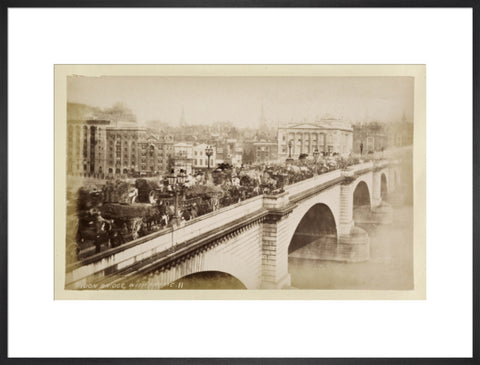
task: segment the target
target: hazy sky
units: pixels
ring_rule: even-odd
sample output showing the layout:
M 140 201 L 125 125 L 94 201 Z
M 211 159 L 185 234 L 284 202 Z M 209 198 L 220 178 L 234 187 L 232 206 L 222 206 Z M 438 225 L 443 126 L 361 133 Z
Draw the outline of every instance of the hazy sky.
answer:
M 232 121 L 240 127 L 258 127 L 262 103 L 266 119 L 276 126 L 278 122 L 310 121 L 328 114 L 354 123 L 375 120 L 388 122 L 400 120 L 404 112 L 408 120 L 413 120 L 413 78 L 405 77 L 123 77 L 68 77 L 67 86 L 67 97 L 69 102 L 81 103 L 104 108 L 110 107 L 117 102 L 122 102 L 134 112 L 139 123 L 151 120 L 159 120 L 177 125 L 180 119 L 183 106 L 187 124 L 209 123 L 217 121 Z

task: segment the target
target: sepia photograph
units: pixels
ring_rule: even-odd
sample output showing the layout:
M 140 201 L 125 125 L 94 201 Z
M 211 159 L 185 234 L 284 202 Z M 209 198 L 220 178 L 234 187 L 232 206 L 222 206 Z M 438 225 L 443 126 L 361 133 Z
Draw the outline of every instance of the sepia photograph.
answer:
M 379 359 L 471 358 L 476 352 L 477 279 L 476 170 L 478 155 L 476 49 L 471 40 L 477 13 L 469 4 L 451 8 L 397 5 L 380 8 L 367 3 L 345 4 L 239 4 L 207 3 L 192 7 L 187 4 L 93 2 L 68 6 L 4 6 L 3 67 L 3 159 L 3 288 L 3 358 L 40 358 L 55 362 L 171 362 L 212 363 L 305 361 L 370 362 Z
M 150 297 L 150 292 L 173 299 L 178 292 L 195 293 L 196 298 L 207 292 L 225 293 L 224 299 L 237 298 L 236 293 L 286 292 L 285 298 L 306 299 L 301 293 L 355 291 L 368 295 L 368 291 L 415 291 L 415 274 L 424 277 L 425 263 L 421 256 L 415 258 L 415 250 L 424 248 L 424 237 L 415 239 L 415 228 L 425 222 L 415 220 L 416 203 L 426 199 L 415 194 L 415 163 L 424 164 L 425 155 L 419 154 L 414 142 L 424 144 L 424 136 L 416 135 L 420 121 L 415 110 L 416 82 L 426 82 L 401 73 L 402 66 L 389 66 L 399 75 L 338 75 L 318 66 L 322 73 L 304 72 L 302 66 L 285 66 L 289 72 L 269 72 L 274 66 L 196 66 L 185 72 L 170 72 L 167 66 L 156 68 L 162 72 L 150 72 L 146 65 L 126 68 L 137 72 L 116 72 L 113 66 L 102 66 L 100 74 L 83 73 L 73 66 L 62 66 L 61 78 L 56 72 L 56 94 L 62 84 L 62 98 L 56 98 L 56 140 L 57 178 L 64 192 L 61 235 L 56 229 L 56 278 L 61 277 L 63 293 L 94 293 L 82 299 L 107 298 L 109 292 L 127 292 L 139 299 Z M 94 297 L 98 293 L 107 293 L 105 297 Z

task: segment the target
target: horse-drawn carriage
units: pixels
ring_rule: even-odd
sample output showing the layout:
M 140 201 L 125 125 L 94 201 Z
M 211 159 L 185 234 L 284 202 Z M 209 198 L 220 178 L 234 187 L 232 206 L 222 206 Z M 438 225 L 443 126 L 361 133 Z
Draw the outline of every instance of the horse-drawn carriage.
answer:
M 197 185 L 189 187 L 184 187 L 178 191 L 173 191 L 166 187 L 145 179 L 137 179 L 134 185 L 123 181 L 107 182 L 105 186 L 90 188 L 81 188 L 78 192 L 76 202 L 76 209 L 72 216 L 76 216 L 77 223 L 69 222 L 70 231 L 75 231 L 67 241 L 67 256 L 69 261 L 75 261 L 123 244 L 158 230 L 170 224 L 173 217 L 189 220 L 220 208 L 220 200 L 224 194 L 221 188 L 211 185 Z
M 74 242 L 69 241 L 67 245 L 67 256 L 71 262 L 73 257 L 82 259 L 111 247 L 115 247 L 139 237 L 144 223 L 159 215 L 155 205 L 148 202 L 139 202 L 137 198 L 141 200 L 148 199 L 150 195 L 141 189 L 139 195 L 139 189 L 126 182 L 120 180 L 113 183 L 108 181 L 106 185 L 86 188 L 80 188 L 77 195 L 76 206 L 77 223 L 75 229 Z

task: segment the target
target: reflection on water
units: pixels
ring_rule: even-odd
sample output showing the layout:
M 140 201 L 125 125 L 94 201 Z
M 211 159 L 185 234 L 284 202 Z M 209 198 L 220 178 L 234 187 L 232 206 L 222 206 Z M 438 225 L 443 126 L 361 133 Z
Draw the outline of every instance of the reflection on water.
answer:
M 312 256 L 295 254 L 296 252 L 289 255 L 289 270 L 292 281 L 292 287 L 300 289 L 380 289 L 403 290 L 413 289 L 413 208 L 410 206 L 394 207 L 392 224 L 384 225 L 367 224 L 360 226 L 368 232 L 370 240 L 370 258 L 367 262 L 355 263 L 347 263 L 307 258 Z M 315 252 L 315 247 L 308 247 L 316 243 L 312 243 L 304 247 L 304 251 Z

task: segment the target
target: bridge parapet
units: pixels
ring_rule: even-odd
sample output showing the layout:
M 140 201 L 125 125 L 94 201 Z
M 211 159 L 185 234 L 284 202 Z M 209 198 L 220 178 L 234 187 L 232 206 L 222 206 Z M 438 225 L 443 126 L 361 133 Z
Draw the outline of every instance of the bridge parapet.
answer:
M 174 242 L 183 242 L 192 239 L 209 231 L 213 228 L 228 224 L 238 219 L 258 211 L 262 209 L 264 204 L 263 200 L 263 196 L 260 195 L 249 199 L 207 214 L 185 223 L 183 227 L 175 229 L 173 230 Z
M 175 250 L 179 246 L 187 242 L 214 232 L 220 227 L 226 227 L 235 225 L 244 218 L 263 211 L 263 196 L 261 195 L 227 207 L 223 208 L 187 222 L 181 226 L 168 228 L 140 238 L 120 247 L 114 248 L 93 256 L 67 267 L 66 288 L 78 288 L 96 281 L 146 259 L 164 252 Z
M 290 192 L 286 191 L 285 192 L 278 194 L 264 194 L 263 197 L 263 207 L 266 209 L 272 210 L 281 209 L 288 205 L 289 201 L 289 193 Z
M 308 190 L 329 182 L 330 181 L 340 178 L 342 175 L 342 170 L 335 170 L 324 174 L 317 175 L 309 179 L 304 180 L 294 184 L 286 186 L 285 190 L 288 192 L 291 197 L 298 194 L 302 193 Z
M 374 165 L 373 161 L 363 163 L 354 165 L 350 167 L 355 173 L 358 173 L 365 170 L 371 169 L 375 166 Z
M 388 167 L 388 165 L 392 162 L 390 162 L 386 160 L 379 160 L 375 162 L 374 166 L 377 168 L 383 168 Z

